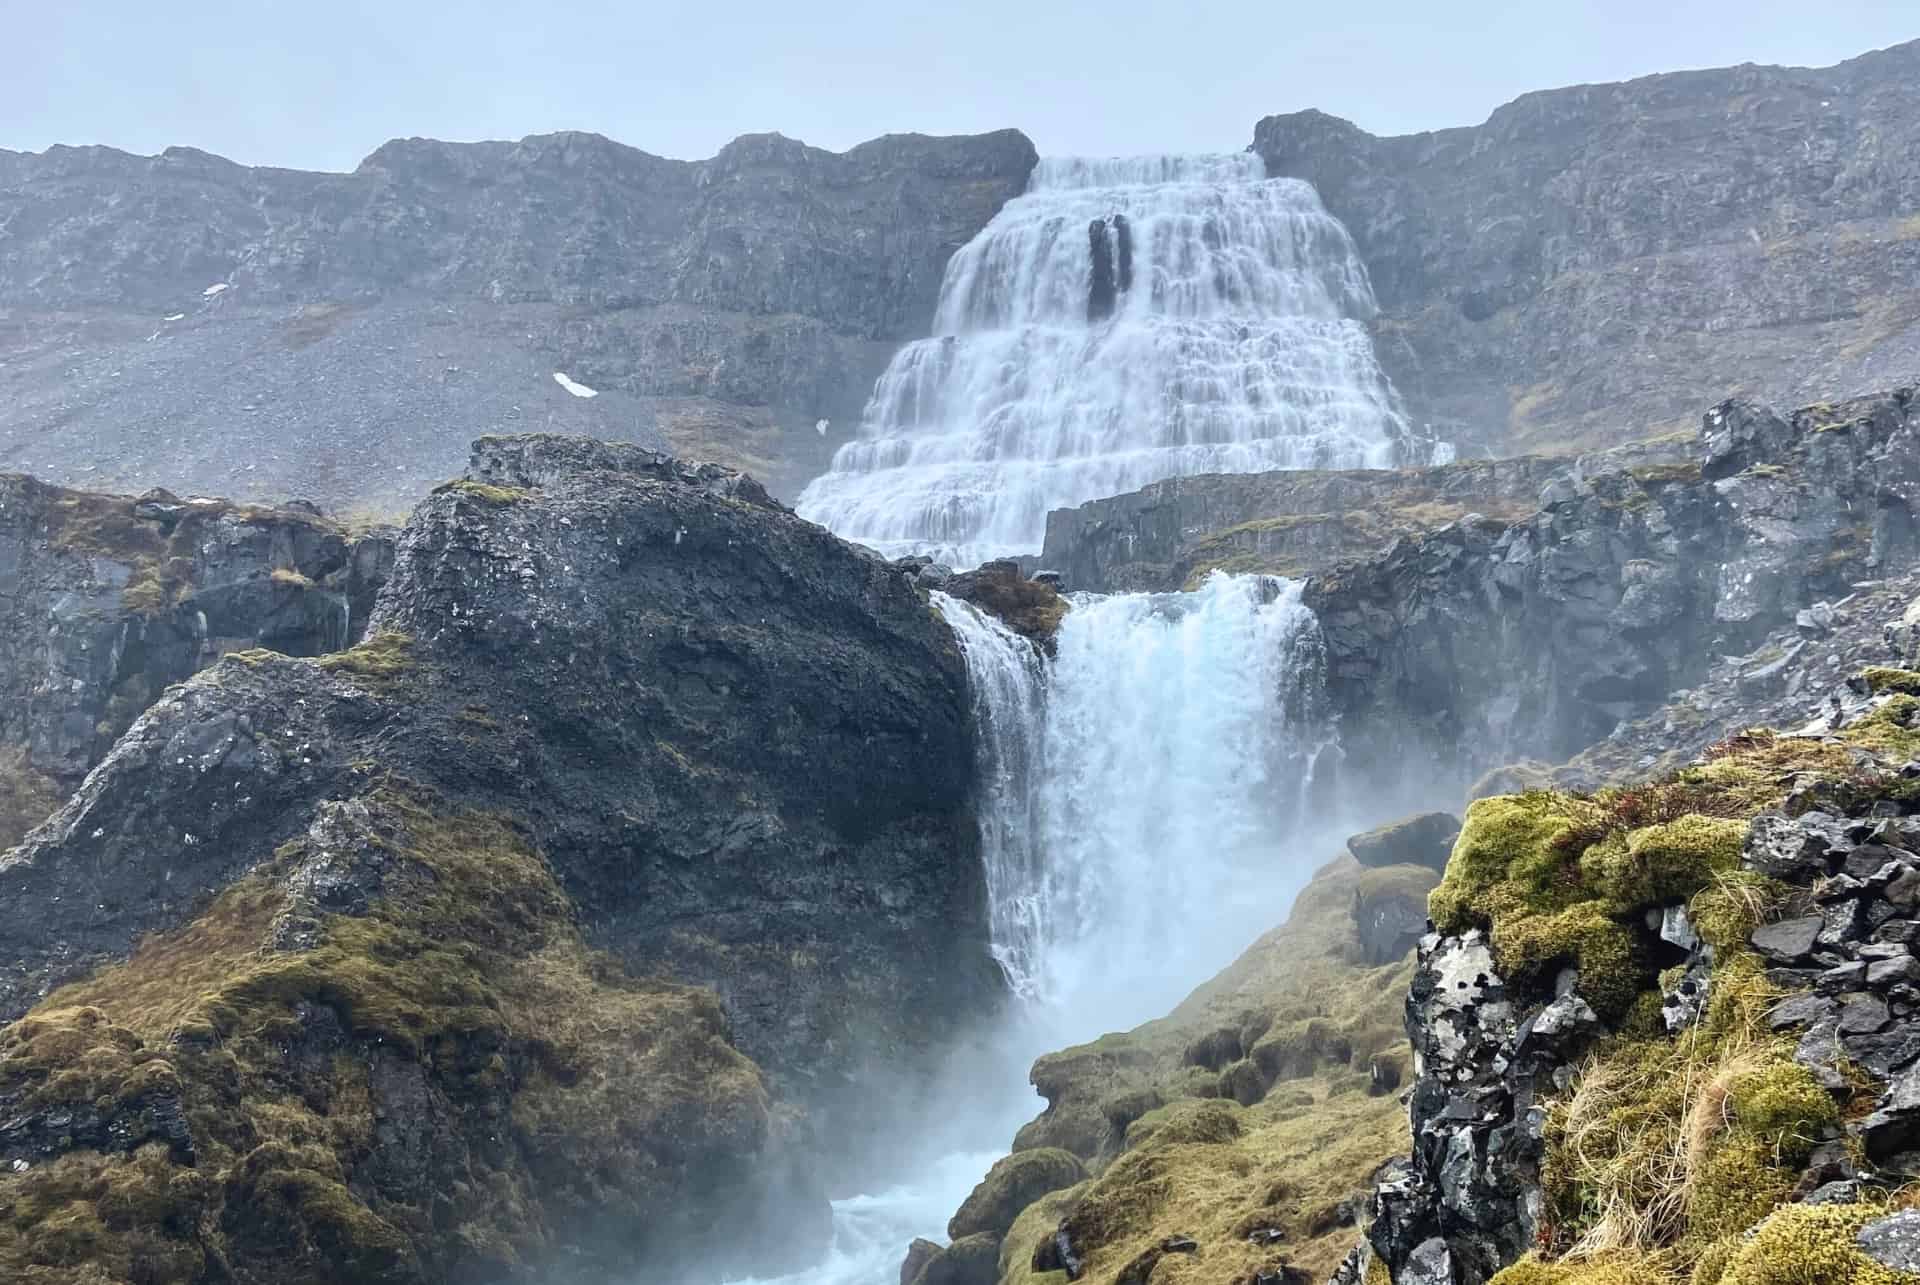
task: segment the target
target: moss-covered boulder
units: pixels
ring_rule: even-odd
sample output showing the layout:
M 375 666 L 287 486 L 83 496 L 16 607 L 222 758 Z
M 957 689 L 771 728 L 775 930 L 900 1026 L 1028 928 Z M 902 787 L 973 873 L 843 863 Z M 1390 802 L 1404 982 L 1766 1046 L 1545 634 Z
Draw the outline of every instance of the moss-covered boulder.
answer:
M 980 1233 L 990 1233 L 998 1242 L 1025 1207 L 1047 1193 L 1077 1184 L 1087 1175 L 1079 1158 L 1057 1147 L 1016 1152 L 995 1163 L 950 1221 L 947 1233 L 955 1241 Z
M 419 788 L 389 782 L 361 799 L 325 807 L 307 835 L 283 845 L 182 929 L 150 939 L 129 961 L 57 992 L 0 1035 L 0 1115 L 0 1278 L 54 1284 L 102 1279 L 193 1285 L 214 1273 L 243 1285 L 502 1278 L 565 1249 L 574 1263 L 614 1268 L 713 1252 L 703 1229 L 715 1217 L 751 1227 L 777 1209 L 802 1210 L 800 1235 L 818 1237 L 818 1197 L 793 1180 L 762 1073 L 730 1043 L 718 1003 L 704 991 L 635 979 L 584 944 L 551 866 L 508 819 L 450 808 Z M 743 1267 L 767 1249 L 734 1232 Z
M 999 1273 L 1000 1236 L 987 1232 L 981 1232 L 957 1239 L 929 1259 L 916 1278 L 915 1285 L 996 1285 Z
M 1015 633 L 1027 638 L 1048 655 L 1054 654 L 1058 630 L 1071 605 L 1051 583 L 1027 578 L 1017 562 L 999 559 L 951 578 L 944 587 L 946 592 L 968 602 L 1000 620 Z

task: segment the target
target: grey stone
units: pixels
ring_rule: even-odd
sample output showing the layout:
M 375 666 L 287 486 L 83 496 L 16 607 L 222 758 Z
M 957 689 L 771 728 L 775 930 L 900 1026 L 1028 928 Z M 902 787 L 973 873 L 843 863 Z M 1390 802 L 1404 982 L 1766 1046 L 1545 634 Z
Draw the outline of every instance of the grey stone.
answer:
M 1789 963 L 1806 957 L 1812 952 L 1816 939 L 1826 926 L 1826 922 L 1821 916 L 1804 916 L 1761 926 L 1753 932 L 1751 940 L 1755 949 L 1769 958 Z
M 1881 960 L 1869 964 L 1866 977 L 1867 984 L 1874 988 L 1889 987 L 1898 983 L 1912 984 L 1920 981 L 1920 960 L 1910 955 L 1903 955 L 1897 958 Z
M 1872 1033 L 1885 1027 L 1891 1018 L 1886 1003 L 1875 996 L 1862 994 L 1846 997 L 1840 1010 L 1837 1021 L 1839 1030 L 1843 1036 Z
M 1801 1203 L 1812 1205 L 1854 1204 L 1860 1201 L 1862 1193 L 1861 1183 L 1856 1180 L 1840 1180 L 1823 1184 L 1802 1199 Z
M 1905 1209 L 1866 1224 L 1856 1235 L 1856 1242 L 1861 1252 L 1887 1268 L 1900 1273 L 1920 1273 L 1920 1211 Z
M 1798 1026 L 1811 1025 L 1834 1013 L 1833 1001 L 1814 995 L 1803 995 L 1788 998 L 1775 1005 L 1768 1013 L 1768 1025 L 1775 1030 L 1783 1030 Z
M 1677 904 L 1662 908 L 1658 931 L 1661 939 L 1683 950 L 1690 952 L 1697 950 L 1702 943 L 1692 924 L 1685 905 Z

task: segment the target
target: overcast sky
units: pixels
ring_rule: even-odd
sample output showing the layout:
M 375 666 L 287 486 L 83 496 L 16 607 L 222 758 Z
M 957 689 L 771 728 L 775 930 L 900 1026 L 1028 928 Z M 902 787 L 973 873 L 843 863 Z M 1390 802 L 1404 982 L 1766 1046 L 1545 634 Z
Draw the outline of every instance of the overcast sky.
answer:
M 560 129 L 592 130 L 662 155 L 702 158 L 739 133 L 775 130 L 835 150 L 885 132 L 961 133 L 1016 125 L 1049 154 L 1232 150 L 1246 146 L 1259 116 L 1315 106 L 1388 134 L 1479 122 L 1495 106 L 1526 90 L 1745 61 L 1819 66 L 1920 35 L 1920 0 L 1315 0 L 1244 0 L 1234 3 L 1122 0 L 945 0 L 941 3 L 775 0 L 481 0 L 428 4 L 394 0 L 174 0 L 0 0 L 0 147 L 37 150 L 54 143 L 106 143 L 145 154 L 185 143 L 247 162 L 347 170 L 388 137 L 507 138 Z

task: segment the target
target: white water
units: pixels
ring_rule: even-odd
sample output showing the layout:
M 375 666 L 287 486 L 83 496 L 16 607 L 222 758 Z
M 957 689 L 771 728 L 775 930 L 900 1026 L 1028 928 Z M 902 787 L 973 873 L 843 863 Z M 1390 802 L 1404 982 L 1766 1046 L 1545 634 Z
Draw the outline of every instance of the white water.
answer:
M 1004 1035 L 1010 1068 L 1003 1103 L 976 1121 L 982 1146 L 1001 1148 L 1041 1104 L 1020 1076 L 1031 1057 L 1163 1015 L 1276 922 L 1326 849 L 1304 837 L 1305 798 L 1320 759 L 1331 749 L 1316 704 L 1321 691 L 1322 651 L 1318 626 L 1291 581 L 1216 573 L 1197 593 L 1077 598 L 1059 633 L 1057 660 L 1043 667 L 1030 644 L 965 602 L 935 595 L 966 653 L 981 735 L 981 828 L 995 951 L 1025 1009 Z M 778 1285 L 895 1285 L 906 1246 L 917 1236 L 944 1242 L 946 1222 L 1000 1151 L 943 1156 L 909 1186 L 835 1203 L 833 1247 L 826 1261 Z
M 1046 513 L 1184 474 L 1424 463 L 1434 445 L 1413 442 L 1363 324 L 1376 310 L 1365 270 L 1346 231 L 1304 181 L 1266 178 L 1258 156 L 1244 155 L 1041 161 L 1024 196 L 1011 202 L 947 264 L 932 337 L 903 347 L 877 383 L 858 433 L 798 500 L 800 514 L 889 555 L 924 552 L 962 566 L 1041 548 Z M 1131 279 L 1108 318 L 1089 320 L 1090 223 L 1103 221 L 1116 244 L 1120 217 L 1132 237 Z

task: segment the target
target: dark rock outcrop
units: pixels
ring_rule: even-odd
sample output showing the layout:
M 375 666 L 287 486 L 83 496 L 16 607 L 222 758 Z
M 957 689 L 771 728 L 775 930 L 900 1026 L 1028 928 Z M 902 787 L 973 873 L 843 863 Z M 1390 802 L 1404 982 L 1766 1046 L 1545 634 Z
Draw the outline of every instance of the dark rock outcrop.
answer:
M 1050 579 L 1029 578 L 1016 560 L 989 561 L 976 569 L 943 579 L 940 587 L 951 596 L 967 601 L 1000 621 L 1049 656 L 1055 653 L 1057 632 L 1070 606 Z
M 1399 536 L 1420 534 L 1472 514 L 1512 520 L 1536 512 L 1544 484 L 1576 465 L 1567 459 L 1521 457 L 1403 470 L 1302 471 L 1206 475 L 1168 479 L 1130 493 L 1050 512 L 1040 565 L 1057 570 L 1070 589 L 1093 592 L 1172 591 L 1188 587 L 1212 569 L 1303 577 L 1378 551 Z M 1687 449 L 1680 445 L 1665 452 L 1671 457 Z
M 20 475 L 0 475 L 0 747 L 25 747 L 30 768 L 70 789 L 156 695 L 230 651 L 260 646 L 298 657 L 340 650 L 360 638 L 393 558 L 393 531 L 355 531 L 317 515 L 309 506 L 261 507 L 153 493 L 137 498 L 60 489 Z
M 638 1156 L 665 1146 L 752 1205 L 788 1178 L 765 1107 L 765 1091 L 811 1112 L 796 1139 L 817 1175 L 907 1105 L 875 1097 L 870 1086 L 929 1057 L 945 1034 L 999 1003 L 969 800 L 973 759 L 964 667 L 953 638 L 905 575 L 784 511 L 747 478 L 632 448 L 549 439 L 482 439 L 469 477 L 436 490 L 405 529 L 366 644 L 313 661 L 242 651 L 159 697 L 50 823 L 0 861 L 0 897 L 10 908 L 0 1014 L 16 1018 L 56 987 L 116 966 L 150 933 L 163 943 L 213 932 L 206 899 L 257 895 L 271 908 L 247 965 L 281 978 L 248 1001 L 273 1004 L 271 1020 L 339 1025 L 351 1056 L 370 1038 L 399 1053 L 396 1086 L 418 1083 L 418 1048 L 449 1020 L 494 1031 L 498 1018 L 440 1018 L 435 1003 L 506 1014 L 503 1094 L 485 1099 L 526 1125 L 516 1004 L 561 1022 L 573 1003 L 622 1006 L 660 976 L 706 988 L 702 1024 L 724 1053 L 675 1053 L 675 1075 L 652 1083 L 668 1100 L 624 1125 L 551 1116 L 550 1127 L 592 1149 L 630 1126 Z M 545 1226 L 536 1241 L 468 1205 L 454 1211 L 531 1261 L 546 1249 L 579 1248 L 588 1223 L 627 1256 L 688 1238 L 763 1240 L 693 1216 L 709 1180 L 691 1177 L 652 1213 L 610 1216 L 645 1195 L 625 1168 L 527 1139 L 546 1171 L 506 1171 Z M 429 1279 L 447 1279 L 441 1239 L 380 1211 L 454 1162 L 431 1121 L 465 1101 L 443 1074 L 482 1075 L 491 1050 L 464 1035 L 418 1086 L 382 1103 L 393 1129 L 427 1128 L 416 1155 L 387 1144 L 344 1156 L 340 1178 L 399 1235 L 389 1248 Z M 430 1003 L 363 991 L 397 945 L 351 948 L 374 931 L 470 946 L 471 959 L 415 963 L 399 979 L 446 989 Z M 449 827 L 498 835 L 527 889 L 491 891 L 472 842 L 438 844 Z M 96 1002 L 120 1026 L 120 998 L 153 993 L 145 954 Z M 757 1125 L 697 1105 L 721 1071 L 742 1111 L 761 1101 Z M 624 1080 L 590 1058 L 554 1074 L 617 1094 Z M 443 903 L 500 917 L 494 929 L 415 919 Z M 679 1018 L 648 1016 L 621 1049 L 678 1038 Z M 122 1098 L 148 1105 L 128 1118 L 167 1137 L 165 1098 Z M 566 971 L 543 973 L 544 945 L 578 931 Z M 365 1168 L 406 1158 L 404 1182 Z M 206 1017 L 222 1039 L 234 1000 Z M 199 1092 L 198 1065 L 178 1069 L 178 1081 Z M 499 1000 L 471 990 L 498 972 Z M 802 1254 L 815 1244 L 811 1229 L 784 1247 Z M 305 1056 L 300 1039 L 262 1057 Z
M 1437 871 L 1444 871 L 1454 840 L 1460 832 L 1460 820 L 1451 814 L 1435 812 L 1407 818 L 1349 837 L 1346 849 L 1365 867 L 1384 867 L 1399 864 L 1423 865 Z
M 1381 359 L 1416 419 L 1434 424 L 1440 436 L 1503 454 L 1557 445 L 1589 448 L 1683 423 L 1693 408 L 1737 391 L 1790 403 L 1909 379 L 1920 352 L 1920 306 L 1905 285 L 1920 274 L 1920 88 L 1920 43 L 1908 43 L 1822 69 L 1745 66 L 1530 93 L 1496 110 L 1483 125 L 1384 139 L 1315 110 L 1260 121 L 1252 143 L 1272 174 L 1310 179 L 1361 249 L 1383 310 L 1375 329 Z
M 1539 514 L 1513 524 L 1469 518 L 1309 581 L 1303 599 L 1318 614 L 1325 637 L 1329 694 L 1345 719 L 1348 750 L 1362 761 L 1402 762 L 1409 742 L 1425 744 L 1466 779 L 1477 769 L 1526 757 L 1567 758 L 1701 677 L 1715 653 L 1744 652 L 1816 599 L 1841 599 L 1856 581 L 1910 565 L 1918 546 L 1911 478 L 1920 476 L 1920 430 L 1911 389 L 1834 405 L 1819 405 L 1785 416 L 1743 401 L 1724 403 L 1706 416 L 1697 464 L 1652 466 L 1558 479 L 1547 488 Z
M 705 162 L 668 160 L 583 132 L 466 145 L 411 138 L 384 144 L 349 175 L 248 168 L 185 147 L 142 158 L 104 148 L 54 148 L 42 154 L 0 153 L 0 306 L 0 464 L 20 450 L 53 480 L 183 488 L 251 497 L 306 493 L 324 502 L 402 507 L 453 472 L 475 430 L 556 429 L 665 444 L 676 453 L 743 466 L 788 492 L 819 471 L 853 424 L 894 344 L 925 333 L 948 256 L 1023 187 L 1036 155 L 1023 135 L 1005 131 L 974 137 L 887 136 L 836 155 L 774 134 L 742 137 Z

